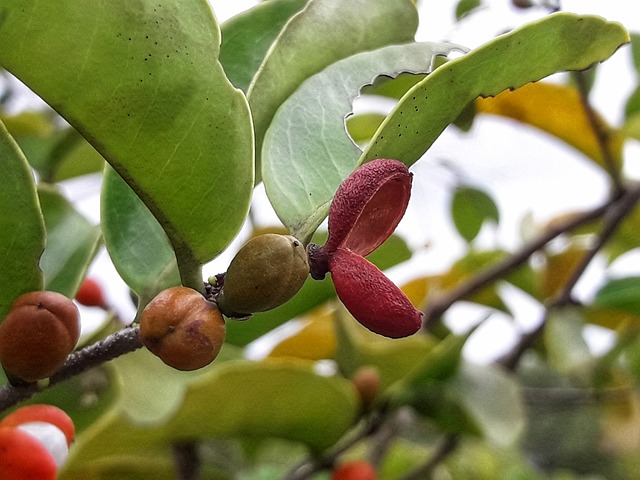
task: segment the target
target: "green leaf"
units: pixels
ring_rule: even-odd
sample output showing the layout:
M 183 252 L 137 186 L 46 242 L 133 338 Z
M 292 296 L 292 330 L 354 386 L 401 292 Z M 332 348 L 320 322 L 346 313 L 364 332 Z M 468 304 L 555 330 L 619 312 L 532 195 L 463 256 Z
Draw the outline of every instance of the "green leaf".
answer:
M 454 192 L 451 205 L 451 213 L 453 221 L 459 233 L 467 242 L 471 242 L 478 234 L 484 223 L 488 221 L 493 221 L 497 223 L 499 220 L 499 213 L 496 205 L 491 197 L 485 192 L 477 188 L 460 186 Z
M 0 319 L 5 316 L 14 300 L 21 294 L 41 289 L 43 285 L 43 276 L 39 266 L 39 260 L 45 245 L 45 230 L 33 176 L 25 157 L 0 121 L 0 158 L 2 162 L 2 174 L 0 178 Z
M 228 245 L 243 223 L 247 213 L 253 185 L 253 153 L 251 120 L 246 97 L 228 81 L 218 60 L 220 33 L 208 3 L 202 0 L 185 3 L 179 0 L 159 2 L 150 0 L 97 2 L 79 2 L 68 0 L 46 3 L 29 0 L 16 0 L 3 7 L 0 29 L 0 64 L 19 78 L 80 131 L 136 192 L 167 232 L 179 261 L 183 280 L 190 284 L 201 283 L 198 266 L 214 257 Z
M 263 177 L 267 193 L 273 206 L 284 225 L 296 236 L 304 242 L 310 237 L 326 216 L 330 202 L 338 186 L 356 167 L 361 152 L 346 133 L 344 119 L 351 112 L 352 103 L 363 85 L 370 84 L 377 75 L 396 75 L 403 71 L 429 71 L 434 56 L 449 53 L 454 47 L 445 44 L 427 43 L 414 43 L 405 45 L 389 46 L 370 52 L 361 53 L 337 62 L 305 81 L 300 87 L 281 107 L 276 114 L 264 140 L 263 153 Z
M 554 309 L 550 314 L 544 332 L 544 343 L 549 364 L 556 370 L 563 374 L 575 374 L 586 373 L 584 369 L 592 364 L 593 359 L 588 346 L 583 337 L 583 331 L 585 323 L 582 314 L 575 308 L 565 308 L 563 309 Z
M 626 277 L 624 278 L 612 279 L 602 286 L 596 294 L 593 302 L 594 306 L 628 312 L 633 314 L 640 315 L 640 277 Z
M 347 117 L 346 122 L 346 127 L 351 138 L 356 145 L 362 145 L 370 140 L 386 116 L 378 113 L 368 113 Z
M 477 427 L 482 436 L 492 443 L 504 447 L 512 445 L 517 441 L 525 426 L 525 410 L 519 386 L 515 379 L 496 365 L 478 365 L 466 362 L 462 364 L 453 380 L 446 387 L 459 404 L 468 417 Z
M 481 6 L 481 0 L 459 0 L 456 6 L 455 12 L 456 20 L 460 20 L 469 14 L 474 10 Z
M 273 42 L 277 37 L 286 22 L 306 4 L 308 0 L 272 0 L 260 4 L 233 17 L 221 25 L 222 41 L 220 53 L 220 60 L 230 81 L 245 92 Z
M 114 170 L 107 168 L 104 175 L 101 204 L 101 217 L 104 240 L 111 259 L 119 274 L 131 289 L 137 294 L 141 308 L 158 293 L 164 289 L 179 284 L 180 280 L 175 256 L 165 232 L 144 204 Z
M 290 20 L 272 45 L 251 84 L 248 93 L 256 131 L 257 175 L 261 173 L 260 164 L 264 135 L 277 109 L 298 87 L 303 81 L 335 62 L 359 52 L 373 50 L 389 44 L 404 43 L 412 41 L 418 26 L 418 17 L 415 5 L 409 0 L 353 0 L 346 2 L 339 0 L 313 0 L 299 13 Z M 371 81 L 371 76 L 364 83 Z
M 232 344 L 242 346 L 247 344 L 286 322 L 309 311 L 335 296 L 335 290 L 329 276 L 321 281 L 314 280 L 309 277 L 305 282 L 301 290 L 290 300 L 283 305 L 270 311 L 257 313 L 249 320 L 240 322 L 236 321 L 227 321 L 226 342 Z M 367 259 L 383 270 L 387 269 L 411 258 L 411 252 L 404 241 L 396 235 L 392 235 L 388 240 L 371 254 Z M 326 233 L 317 235 L 313 240 L 322 245 L 326 239 Z
M 396 158 L 410 166 L 421 157 L 449 124 L 453 122 L 468 103 L 479 97 L 495 96 L 505 89 L 514 89 L 562 70 L 582 70 L 609 57 L 623 44 L 629 41 L 629 35 L 622 25 L 593 16 L 583 16 L 567 13 L 557 13 L 531 23 L 495 39 L 459 58 L 444 64 L 406 93 L 385 121 L 360 159 L 360 163 L 378 158 Z
M 276 362 L 260 363 L 241 360 L 216 365 L 217 361 L 192 380 L 179 401 L 179 408 L 160 423 L 137 424 L 120 408 L 113 409 L 78 438 L 66 467 L 70 471 L 116 455 L 129 453 L 133 444 L 140 454 L 159 447 L 167 450 L 173 442 L 184 438 L 201 439 L 228 437 L 256 439 L 274 437 L 302 442 L 313 448 L 325 448 L 333 444 L 354 422 L 358 412 L 359 404 L 355 390 L 349 381 L 341 377 L 328 377 L 315 374 L 309 365 L 296 362 Z M 169 398 L 159 382 L 159 388 L 152 391 L 141 391 L 136 399 L 155 396 L 158 402 Z M 130 355 L 141 357 L 150 353 L 141 350 Z M 156 374 L 164 377 L 164 370 L 153 369 Z M 160 360 L 156 359 L 158 369 L 162 367 Z M 189 372 L 174 372 L 181 375 Z M 126 399 L 120 406 L 126 405 Z
M 38 192 L 46 229 L 46 246 L 40 262 L 41 267 L 44 273 L 45 289 L 59 292 L 72 299 L 83 280 L 87 269 L 94 257 L 101 237 L 100 228 L 91 224 L 83 215 L 76 211 L 66 198 L 55 188 L 51 186 L 41 185 Z

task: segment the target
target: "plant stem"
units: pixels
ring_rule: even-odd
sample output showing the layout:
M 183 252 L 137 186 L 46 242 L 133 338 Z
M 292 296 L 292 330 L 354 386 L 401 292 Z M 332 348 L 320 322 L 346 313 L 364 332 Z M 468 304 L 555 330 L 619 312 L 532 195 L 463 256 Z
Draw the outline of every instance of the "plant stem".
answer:
M 48 384 L 44 387 L 37 383 L 24 386 L 15 387 L 8 384 L 0 388 L 0 411 L 3 411 L 31 397 L 42 390 L 68 379 L 94 367 L 142 347 L 138 332 L 138 327 L 126 327 L 98 342 L 75 352 L 71 354 L 61 368 L 49 378 Z
M 199 480 L 201 477 L 200 473 L 201 467 L 201 461 L 198 449 L 198 444 L 194 441 L 185 441 L 173 444 L 172 450 L 177 480 Z

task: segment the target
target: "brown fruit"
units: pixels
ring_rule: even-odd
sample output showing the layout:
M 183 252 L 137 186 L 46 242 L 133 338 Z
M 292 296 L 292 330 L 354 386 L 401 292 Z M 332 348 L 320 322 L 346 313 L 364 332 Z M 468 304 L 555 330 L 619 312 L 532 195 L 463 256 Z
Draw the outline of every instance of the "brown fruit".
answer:
M 156 355 L 166 364 L 179 370 L 194 370 L 208 365 L 216 358 L 222 347 L 225 336 L 225 325 L 223 317 L 215 304 L 208 301 L 198 291 L 182 286 L 177 286 L 166 289 L 156 296 L 142 311 L 140 319 L 140 339 L 147 349 Z
M 363 366 L 356 371 L 352 379 L 352 382 L 358 392 L 363 409 L 368 409 L 373 405 L 380 391 L 380 374 L 377 368 L 373 366 Z
M 0 362 L 12 383 L 33 382 L 51 376 L 63 363 L 76 346 L 80 333 L 80 322 L 78 308 L 70 299 L 59 293 L 50 291 L 37 291 L 22 295 L 16 299 L 0 327 Z
M 303 244 L 291 235 L 265 234 L 256 237 L 247 242 L 234 257 L 224 277 L 223 286 L 217 301 L 220 310 L 226 315 L 232 317 L 242 317 L 257 312 L 265 311 L 278 307 L 294 296 L 301 289 L 310 271 L 306 252 Z

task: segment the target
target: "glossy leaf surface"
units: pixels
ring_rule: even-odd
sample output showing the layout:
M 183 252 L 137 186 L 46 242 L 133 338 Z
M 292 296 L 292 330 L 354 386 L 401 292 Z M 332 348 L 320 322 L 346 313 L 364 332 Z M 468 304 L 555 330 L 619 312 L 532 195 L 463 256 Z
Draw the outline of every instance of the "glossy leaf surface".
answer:
M 345 128 L 345 118 L 351 111 L 353 101 L 362 87 L 379 75 L 394 76 L 403 71 L 428 72 L 435 55 L 448 54 L 452 49 L 451 45 L 432 43 L 415 43 L 405 45 L 391 46 L 370 52 L 361 53 L 335 63 L 307 80 L 278 110 L 265 137 L 263 149 L 263 178 L 268 196 L 282 222 L 296 236 L 305 242 L 326 216 L 332 198 L 341 182 L 355 169 L 361 152 L 348 135 Z
M 459 58 L 444 64 L 406 93 L 385 121 L 361 158 L 361 162 L 381 158 L 396 158 L 410 166 L 421 157 L 449 124 L 453 122 L 467 105 L 478 97 L 494 96 L 507 89 L 520 87 L 527 83 L 539 80 L 558 71 L 584 69 L 594 63 L 607 59 L 623 44 L 629 40 L 628 32 L 618 23 L 608 22 L 600 17 L 558 13 L 533 22 L 495 39 Z
M 22 80 L 82 133 L 138 194 L 162 225 L 176 250 L 183 270 L 190 273 L 222 251 L 236 234 L 245 219 L 253 184 L 252 130 L 247 102 L 243 94 L 228 83 L 218 59 L 220 36 L 218 27 L 207 2 L 151 1 L 78 2 L 67 0 L 52 3 L 18 0 L 3 8 L 3 21 L 0 27 L 0 64 Z
M 163 289 L 181 283 L 175 256 L 167 236 L 149 210 L 131 189 L 118 175 L 114 170 L 108 168 L 105 172 L 103 184 L 101 209 L 102 227 L 106 246 L 113 262 L 120 275 L 134 292 L 139 296 L 140 306 L 144 305 Z
M 391 44 L 398 44 L 412 41 L 418 25 L 418 17 L 415 5 L 409 0 L 354 0 L 347 2 L 340 0 L 313 0 L 286 24 L 265 58 L 251 84 L 248 94 L 256 129 L 256 150 L 258 159 L 257 176 L 261 173 L 260 162 L 264 135 L 277 109 L 298 87 L 304 80 L 339 60 L 360 52 L 372 50 Z
M 26 159 L 15 142 L 8 133 L 2 122 L 0 122 L 0 157 L 2 161 L 2 175 L 0 175 L 0 318 L 4 317 L 13 302 L 20 294 L 41 289 L 43 284 L 43 276 L 39 266 L 39 260 L 45 245 L 45 230 L 36 190 L 34 179 Z

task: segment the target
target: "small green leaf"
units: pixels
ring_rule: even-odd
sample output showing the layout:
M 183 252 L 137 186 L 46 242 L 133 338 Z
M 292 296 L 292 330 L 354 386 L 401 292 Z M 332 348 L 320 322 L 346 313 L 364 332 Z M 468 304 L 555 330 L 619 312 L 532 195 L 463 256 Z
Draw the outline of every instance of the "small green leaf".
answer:
M 102 227 L 105 243 L 110 256 L 119 274 L 139 298 L 139 306 L 142 307 L 163 289 L 181 283 L 175 256 L 165 232 L 144 204 L 114 170 L 106 168 L 103 183 L 101 210 Z
M 220 53 L 220 60 L 230 81 L 245 92 L 273 42 L 277 37 L 286 22 L 306 4 L 308 0 L 272 0 L 261 3 L 233 17 L 221 25 L 222 41 Z
M 0 122 L 0 159 L 2 159 L 2 175 L 0 175 L 0 319 L 5 316 L 14 300 L 23 293 L 41 289 L 43 285 L 43 276 L 39 266 L 39 260 L 45 245 L 45 229 L 37 195 L 33 175 L 25 158 L 17 145 L 7 131 L 2 122 Z
M 456 6 L 455 12 L 456 20 L 460 20 L 469 14 L 474 10 L 480 7 L 482 4 L 480 0 L 459 0 Z
M 525 421 L 525 409 L 518 382 L 508 373 L 494 365 L 476 365 L 467 362 L 463 364 L 450 384 L 446 387 L 472 422 L 476 425 L 482 436 L 495 445 L 505 447 L 513 445 L 524 431 Z
M 59 292 L 71 298 L 74 296 L 84 277 L 87 269 L 94 257 L 101 237 L 100 228 L 91 224 L 83 215 L 76 211 L 66 198 L 52 186 L 40 185 L 39 190 L 39 196 L 46 229 L 46 246 L 40 264 L 44 273 L 45 289 Z
M 594 306 L 628 312 L 633 314 L 640 315 L 640 277 L 626 277 L 611 280 L 601 287 L 597 293 L 593 302 Z
M 549 364 L 556 370 L 563 374 L 575 374 L 588 373 L 584 370 L 591 366 L 593 359 L 588 346 L 583 337 L 584 321 L 582 314 L 575 308 L 566 308 L 562 309 L 554 309 L 549 316 L 544 332 L 544 343 Z
M 177 400 L 178 408 L 158 423 L 137 423 L 122 410 L 129 403 L 139 400 L 161 402 L 169 398 L 161 383 L 152 391 L 141 391 L 109 412 L 78 438 L 65 467 L 70 471 L 115 456 L 130 452 L 132 444 L 140 454 L 162 447 L 168 454 L 171 443 L 181 439 L 244 438 L 253 439 L 275 437 L 301 442 L 318 449 L 326 448 L 338 440 L 356 419 L 359 406 L 358 398 L 351 382 L 341 377 L 318 376 L 307 363 L 272 361 L 261 363 L 240 360 L 217 364 L 218 360 L 187 382 L 188 386 Z M 146 374 L 164 376 L 161 362 L 156 358 L 156 365 Z M 141 350 L 127 356 L 152 355 Z M 175 372 L 176 378 L 190 372 Z M 142 412 L 143 406 L 138 404 L 136 411 Z
M 372 137 L 386 116 L 378 113 L 368 113 L 347 117 L 346 122 L 346 127 L 353 142 L 360 146 L 366 144 Z
M 491 197 L 486 193 L 478 188 L 461 186 L 457 188 L 454 192 L 451 205 L 451 213 L 453 221 L 459 233 L 467 242 L 471 242 L 477 236 L 485 222 L 490 221 L 499 222 L 499 213 L 496 205 Z
M 608 58 L 623 44 L 629 41 L 629 35 L 622 25 L 594 16 L 583 16 L 567 13 L 557 13 L 531 23 L 497 38 L 459 58 L 442 65 L 406 93 L 385 121 L 360 159 L 360 163 L 378 158 L 395 158 L 411 166 L 423 155 L 446 127 L 454 121 L 469 102 L 480 96 L 494 96 L 507 89 L 514 89 L 562 70 L 581 70 Z
M 340 0 L 314 0 L 290 20 L 272 45 L 249 88 L 248 94 L 256 132 L 257 176 L 261 174 L 260 163 L 264 136 L 278 108 L 299 86 L 306 79 L 339 60 L 360 52 L 372 50 L 391 44 L 407 43 L 413 40 L 418 24 L 418 15 L 415 5 L 409 0 L 351 0 L 347 2 Z M 364 83 L 372 80 L 370 76 Z
M 20 79 L 57 111 L 87 139 L 133 189 L 152 212 L 167 233 L 178 258 L 183 280 L 190 284 L 201 282 L 199 267 L 226 248 L 243 224 L 248 210 L 253 186 L 253 140 L 250 113 L 245 96 L 228 81 L 218 60 L 220 32 L 208 2 L 171 0 L 160 2 L 153 0 L 96 2 L 15 0 L 2 7 L 0 64 Z
M 403 71 L 429 71 L 435 56 L 449 53 L 454 47 L 448 44 L 426 43 L 413 43 L 404 45 L 389 46 L 369 52 L 360 53 L 339 61 L 305 81 L 277 112 L 265 136 L 263 150 L 263 177 L 267 193 L 273 206 L 283 223 L 292 233 L 303 241 L 307 241 L 326 216 L 330 202 L 338 186 L 355 168 L 361 151 L 346 133 L 344 119 L 350 113 L 353 101 L 362 87 L 379 75 L 393 76 Z

